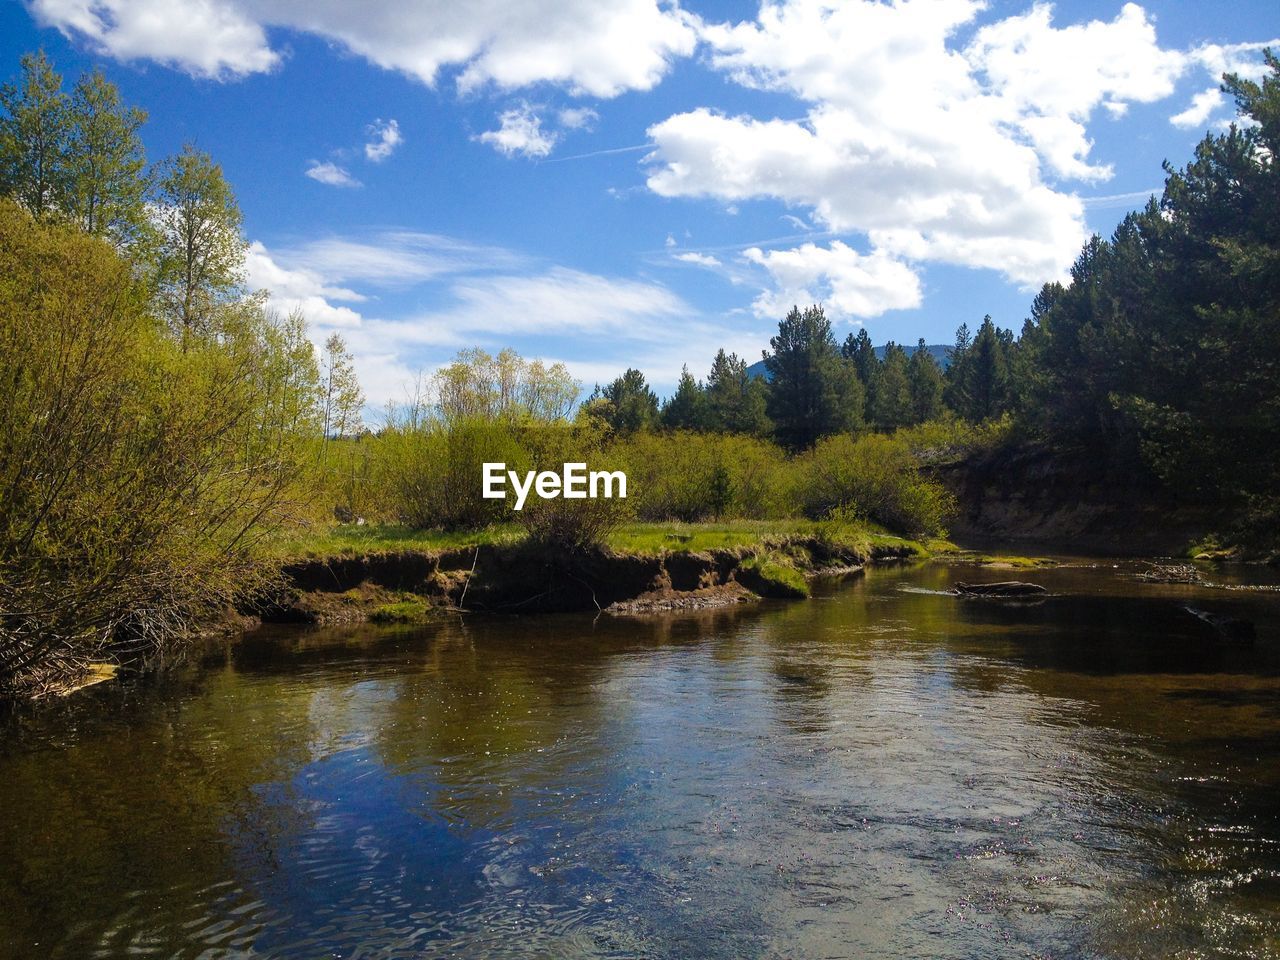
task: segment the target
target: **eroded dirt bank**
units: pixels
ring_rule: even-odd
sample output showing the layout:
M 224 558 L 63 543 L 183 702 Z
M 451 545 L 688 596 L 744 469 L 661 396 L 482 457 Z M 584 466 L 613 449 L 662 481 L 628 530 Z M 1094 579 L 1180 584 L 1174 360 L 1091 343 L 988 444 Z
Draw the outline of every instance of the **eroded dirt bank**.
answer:
M 855 573 L 866 563 L 916 556 L 914 545 L 857 548 L 810 537 L 796 537 L 748 549 L 721 549 L 697 552 L 673 551 L 656 554 L 627 554 L 604 550 L 575 554 L 537 549 L 524 544 L 432 551 L 414 550 L 300 560 L 283 566 L 278 588 L 251 601 L 252 612 L 267 622 L 325 623 L 419 619 L 440 608 L 512 613 L 593 610 L 627 613 L 712 606 L 759 598 L 803 595 L 795 581 L 825 573 Z

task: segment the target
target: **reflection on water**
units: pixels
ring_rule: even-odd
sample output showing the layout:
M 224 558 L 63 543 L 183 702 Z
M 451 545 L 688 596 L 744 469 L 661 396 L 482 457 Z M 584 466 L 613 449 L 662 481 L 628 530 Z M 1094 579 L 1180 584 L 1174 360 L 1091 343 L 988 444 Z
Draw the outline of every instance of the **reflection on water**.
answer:
M 10 720 L 0 739 L 0 957 L 736 957 L 1277 956 L 1280 938 L 1280 595 L 1137 583 L 1109 565 L 1035 572 L 1053 594 L 1040 604 L 1008 605 L 945 595 L 951 581 L 985 576 L 938 566 L 878 569 L 802 602 L 631 620 L 561 617 L 459 620 L 416 631 L 265 632 L 211 653 L 204 664 Z M 1252 648 L 1224 647 L 1184 608 L 1188 603 L 1256 621 L 1260 638 Z

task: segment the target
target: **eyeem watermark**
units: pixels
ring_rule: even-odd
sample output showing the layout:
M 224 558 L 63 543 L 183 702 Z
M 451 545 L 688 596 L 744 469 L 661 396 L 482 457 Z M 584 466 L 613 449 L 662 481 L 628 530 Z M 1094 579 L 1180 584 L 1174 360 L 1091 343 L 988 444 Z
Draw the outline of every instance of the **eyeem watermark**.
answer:
M 551 471 L 527 471 L 522 482 L 518 472 L 507 470 L 505 462 L 484 462 L 483 467 L 483 497 L 489 499 L 505 499 L 507 494 L 506 486 L 508 479 L 516 496 L 514 507 L 517 511 L 522 509 L 530 492 L 534 492 L 542 499 L 553 499 L 562 496 L 566 499 L 605 498 L 626 498 L 627 477 L 623 471 L 588 471 L 585 462 L 564 463 L 562 473 Z

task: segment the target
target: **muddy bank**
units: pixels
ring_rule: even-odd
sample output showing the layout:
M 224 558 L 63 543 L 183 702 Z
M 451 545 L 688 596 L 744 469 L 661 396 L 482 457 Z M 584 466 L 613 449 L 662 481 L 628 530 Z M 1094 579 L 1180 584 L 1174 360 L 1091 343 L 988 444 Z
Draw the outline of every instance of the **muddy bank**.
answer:
M 1180 503 L 1136 472 L 1122 478 L 1069 455 L 1037 447 L 1005 449 L 935 468 L 935 473 L 957 498 L 959 511 L 950 524 L 952 538 L 964 543 L 999 542 L 1070 545 L 1074 551 L 1121 556 L 1179 555 L 1206 535 L 1229 528 L 1232 518 L 1217 510 Z
M 634 555 L 602 550 L 581 554 L 550 552 L 521 544 L 436 551 L 413 550 L 302 560 L 283 565 L 277 588 L 246 603 L 266 623 L 334 623 L 411 618 L 415 610 L 461 609 L 505 613 L 584 611 L 596 610 L 624 614 L 725 605 L 763 597 L 796 596 L 794 586 L 771 577 L 770 566 L 753 562 L 764 556 L 806 576 L 856 573 L 865 563 L 906 558 L 919 553 L 914 546 L 857 548 L 806 536 L 763 544 L 758 548 Z

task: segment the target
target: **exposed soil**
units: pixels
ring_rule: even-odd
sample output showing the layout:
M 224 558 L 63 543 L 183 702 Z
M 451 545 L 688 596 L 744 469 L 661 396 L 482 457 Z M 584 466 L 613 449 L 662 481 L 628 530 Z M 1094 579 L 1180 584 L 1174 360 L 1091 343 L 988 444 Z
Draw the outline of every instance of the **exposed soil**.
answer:
M 296 561 L 283 566 L 278 589 L 245 603 L 263 622 L 327 624 L 366 621 L 379 609 L 409 600 L 425 601 L 441 609 L 481 610 L 510 613 L 595 610 L 628 614 L 729 605 L 783 593 L 742 565 L 745 560 L 765 550 L 784 550 L 789 561 L 808 576 L 841 575 L 859 572 L 865 562 L 892 560 L 914 555 L 912 546 L 880 548 L 866 554 L 815 538 L 798 537 L 752 549 L 732 549 L 640 555 L 601 550 L 577 554 L 536 549 L 522 544 L 439 551 L 403 551 Z

